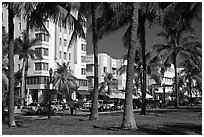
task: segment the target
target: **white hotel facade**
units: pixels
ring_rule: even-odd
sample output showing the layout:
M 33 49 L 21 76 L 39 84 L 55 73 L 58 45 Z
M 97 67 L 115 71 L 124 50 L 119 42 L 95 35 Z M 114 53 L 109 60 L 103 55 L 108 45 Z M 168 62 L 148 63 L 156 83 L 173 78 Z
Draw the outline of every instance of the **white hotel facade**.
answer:
M 69 25 L 67 24 L 66 28 L 59 24 L 54 24 L 51 20 L 47 20 L 45 24 L 46 27 L 49 32 L 50 36 L 49 36 L 38 29 L 30 30 L 29 38 L 37 38 L 41 41 L 32 48 L 34 48 L 40 51 L 43 58 L 42 60 L 33 60 L 29 59 L 29 66 L 26 79 L 26 89 L 29 90 L 29 94 L 33 101 L 42 101 L 44 97 L 43 97 L 46 91 L 46 87 L 49 76 L 49 69 L 51 68 L 56 71 L 57 66 L 56 62 L 60 63 L 60 64 L 69 62 L 70 68 L 73 72 L 73 75 L 79 79 L 78 82 L 79 88 L 77 94 L 75 91 L 72 95 L 72 99 L 82 98 L 84 92 L 88 90 L 88 86 L 86 76 L 86 63 L 85 59 L 86 55 L 86 40 L 78 37 L 77 41 L 68 49 L 68 44 L 72 33 L 74 29 L 74 25 L 73 20 Z M 13 23 L 14 21 L 14 38 L 18 38 L 21 34 L 23 30 L 25 30 L 26 23 L 22 17 L 15 17 Z M 6 8 L 2 6 L 2 27 L 3 25 L 8 33 L 8 13 Z M 21 69 L 22 65 L 22 60 L 19 60 L 19 57 L 16 55 L 14 58 L 14 73 Z M 77 16 L 77 11 L 72 11 L 72 15 Z M 85 23 L 84 24 L 84 29 L 86 33 Z
M 104 77 L 102 76 L 106 73 L 104 72 L 111 73 L 112 73 L 114 78 L 118 80 L 118 90 L 123 90 L 125 89 L 126 79 L 126 74 L 119 75 L 118 69 L 123 65 L 127 64 L 126 60 L 124 63 L 122 59 L 113 59 L 112 57 L 105 53 L 99 53 L 98 56 L 98 73 L 99 83 L 103 82 L 104 81 Z M 94 55 L 92 54 L 88 54 L 86 58 L 86 63 L 87 67 L 86 74 L 88 81 L 88 86 L 90 90 L 93 88 L 94 80 Z

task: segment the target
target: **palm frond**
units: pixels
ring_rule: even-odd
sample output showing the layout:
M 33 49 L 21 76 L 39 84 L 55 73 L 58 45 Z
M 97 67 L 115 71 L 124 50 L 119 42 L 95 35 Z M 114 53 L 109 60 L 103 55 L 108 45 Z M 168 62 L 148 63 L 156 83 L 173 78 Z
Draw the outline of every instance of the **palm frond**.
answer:
M 158 52 L 160 52 L 164 50 L 171 49 L 171 45 L 167 44 L 166 45 L 162 44 L 155 44 L 157 45 L 153 45 L 152 48 L 154 50 Z
M 122 38 L 123 44 L 126 49 L 128 49 L 130 44 L 130 40 L 131 30 L 131 25 L 129 25 L 127 29 Z

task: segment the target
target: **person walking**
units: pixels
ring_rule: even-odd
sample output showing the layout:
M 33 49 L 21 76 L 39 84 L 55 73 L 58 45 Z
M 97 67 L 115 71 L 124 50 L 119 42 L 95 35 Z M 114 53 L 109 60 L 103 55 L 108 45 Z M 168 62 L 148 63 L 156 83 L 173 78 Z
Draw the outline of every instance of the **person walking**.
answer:
M 74 102 L 74 106 L 75 114 L 77 114 L 78 104 L 78 103 L 75 99 Z
M 71 114 L 72 116 L 74 112 L 74 108 L 75 104 L 74 106 L 75 103 L 72 98 L 69 105 L 70 107 Z

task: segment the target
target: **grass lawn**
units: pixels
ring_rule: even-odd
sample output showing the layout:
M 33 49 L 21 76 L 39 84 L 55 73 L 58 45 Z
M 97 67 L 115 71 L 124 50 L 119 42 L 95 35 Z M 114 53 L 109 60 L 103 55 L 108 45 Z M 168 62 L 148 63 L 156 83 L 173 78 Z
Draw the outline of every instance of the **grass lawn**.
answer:
M 139 112 L 135 112 L 135 117 L 138 129 L 136 130 L 122 130 L 119 128 L 121 125 L 123 116 L 121 112 L 105 114 L 99 115 L 99 119 L 96 121 L 88 121 L 89 116 L 82 115 L 78 115 L 72 116 L 68 115 L 64 117 L 60 116 L 53 116 L 51 120 L 43 119 L 40 117 L 35 118 L 23 117 L 20 116 L 16 117 L 16 122 L 18 126 L 17 128 L 8 128 L 6 121 L 3 121 L 2 128 L 2 134 L 5 135 L 162 135 L 160 134 L 167 135 L 188 135 L 186 134 L 195 135 L 195 134 L 202 135 L 202 117 L 198 117 L 201 112 L 201 107 L 199 108 L 177 109 L 163 109 L 148 111 L 148 115 L 144 116 L 139 114 Z

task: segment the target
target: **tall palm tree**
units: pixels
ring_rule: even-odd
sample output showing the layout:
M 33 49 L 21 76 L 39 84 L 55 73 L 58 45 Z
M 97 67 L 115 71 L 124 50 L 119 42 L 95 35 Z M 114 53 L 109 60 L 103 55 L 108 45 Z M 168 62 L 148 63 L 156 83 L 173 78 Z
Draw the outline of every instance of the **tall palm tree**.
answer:
M 162 24 L 164 27 L 164 31 L 157 35 L 164 37 L 166 39 L 167 43 L 166 45 L 157 45 L 153 46 L 154 49 L 158 49 L 156 50 L 165 57 L 162 62 L 168 62 L 168 63 L 172 62 L 174 66 L 175 76 L 175 88 L 174 88 L 176 93 L 175 106 L 178 107 L 178 101 L 179 103 L 178 96 L 177 75 L 177 55 L 179 54 L 185 58 L 191 60 L 195 60 L 199 57 L 194 56 L 196 55 L 201 56 L 201 52 L 199 50 L 201 47 L 199 43 L 194 41 L 192 45 L 188 40 L 192 38 L 187 36 L 185 39 L 183 35 L 187 32 L 193 32 L 193 28 L 191 27 L 192 21 L 194 18 L 198 17 L 199 12 L 200 8 L 200 3 L 173 3 L 165 9 L 163 13 Z
M 104 76 L 104 81 L 100 83 L 99 84 L 99 93 L 100 91 L 102 94 L 106 87 L 108 88 L 107 92 L 105 91 L 106 94 L 111 95 L 113 91 L 117 90 L 118 88 L 118 83 L 117 79 L 114 78 L 112 73 L 106 73 L 102 76 Z
M 25 79 L 26 65 L 28 65 L 28 60 L 30 59 L 34 60 L 35 59 L 42 59 L 41 55 L 36 49 L 32 48 L 37 44 L 38 40 L 39 39 L 29 39 L 29 36 L 27 31 L 24 31 L 22 34 L 22 39 L 20 38 L 15 39 L 14 43 L 15 49 L 14 54 L 19 55 L 19 59 L 21 60 L 22 58 L 23 62 L 22 69 L 22 74 L 21 91 L 21 106 L 25 105 L 24 104 L 25 92 Z
M 190 96 L 191 99 L 192 97 L 192 90 L 194 82 L 196 83 L 200 83 L 201 81 L 200 73 L 202 73 L 199 70 L 199 68 L 193 64 L 188 60 L 185 61 L 179 64 L 179 68 L 180 67 L 184 68 L 179 72 L 178 76 L 179 76 L 180 81 L 183 81 L 183 83 L 187 83 L 188 89 L 188 93 Z
M 9 43 L 8 54 L 9 52 L 8 56 L 9 60 L 9 101 L 8 105 L 9 107 L 8 106 L 9 117 L 8 126 L 11 127 L 16 127 L 16 125 L 14 115 L 14 58 L 13 60 L 14 52 L 14 42 L 13 44 L 14 36 L 14 26 L 13 22 L 14 16 L 15 15 L 14 12 L 15 9 L 14 8 L 13 9 L 14 5 L 10 3 L 8 5 L 7 3 L 8 11 L 8 24 L 9 32 L 8 30 L 9 37 L 8 39 Z
M 132 3 L 132 10 L 131 27 L 131 38 L 129 47 L 128 52 L 127 69 L 127 77 L 125 93 L 125 107 L 123 117 L 122 128 L 128 128 L 137 129 L 137 128 L 134 116 L 133 109 L 132 99 L 133 85 L 134 66 L 134 62 L 135 48 L 138 43 L 137 34 L 139 23 L 138 21 L 139 3 Z
M 92 2 L 91 4 L 91 8 L 92 22 L 93 26 L 92 27 L 92 38 L 94 54 L 94 84 L 93 95 L 92 93 L 93 97 L 93 100 L 91 112 L 89 119 L 90 120 L 94 120 L 98 118 L 98 87 L 99 83 L 98 78 L 98 44 L 97 46 L 98 41 L 97 34 L 96 13 L 96 4 Z
M 63 96 L 64 97 L 65 95 L 69 95 L 69 96 L 73 93 L 73 89 L 75 92 L 78 88 L 77 80 L 78 80 L 73 74 L 71 69 L 69 67 L 69 63 L 62 63 L 62 65 L 57 62 L 57 69 L 54 73 L 54 77 L 53 84 L 56 90 L 58 90 Z
M 117 12 L 110 12 L 108 18 L 107 18 L 102 17 L 98 19 L 99 32 L 100 32 L 98 37 L 101 38 L 104 33 L 108 33 L 117 30 L 122 27 L 131 23 L 131 9 L 130 3 L 119 3 L 112 6 L 115 9 L 113 10 L 118 9 Z M 139 25 L 137 33 L 137 35 L 139 39 L 140 46 L 142 47 L 142 53 L 143 61 L 142 59 L 143 74 L 144 76 L 142 77 L 143 81 L 142 88 L 145 89 L 146 89 L 146 64 L 145 55 L 146 57 L 145 49 L 146 45 L 145 40 L 145 24 L 146 20 L 149 20 L 151 25 L 153 24 L 155 17 L 157 20 L 157 16 L 160 15 L 160 11 L 161 11 L 159 6 L 158 3 L 140 3 L 139 6 Z M 145 99 L 146 94 L 146 90 L 141 90 L 145 92 L 142 93 L 143 102 L 142 113 L 146 114 Z M 126 33 L 130 35 L 131 27 L 131 25 L 129 25 L 128 29 L 127 29 Z M 128 43 L 125 45 L 129 45 L 130 39 L 130 37 L 129 36 Z M 115 8 L 118 6 L 120 8 Z M 108 21 L 104 21 L 107 20 L 108 19 Z

